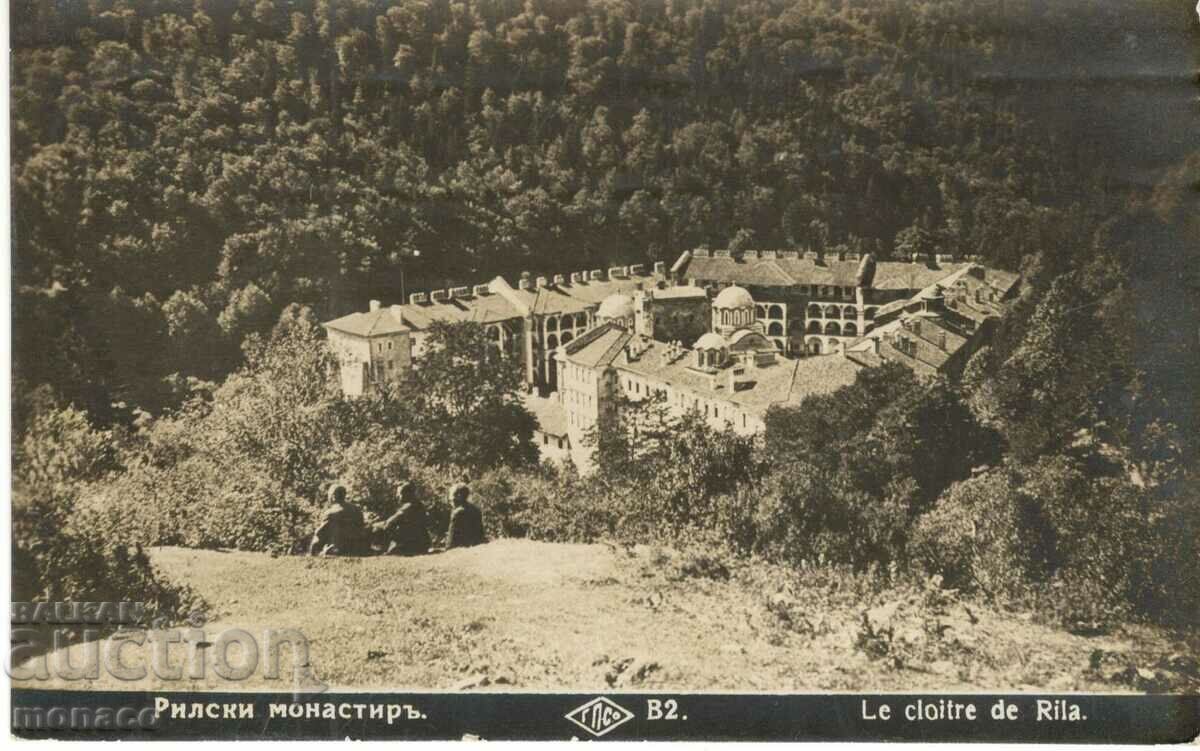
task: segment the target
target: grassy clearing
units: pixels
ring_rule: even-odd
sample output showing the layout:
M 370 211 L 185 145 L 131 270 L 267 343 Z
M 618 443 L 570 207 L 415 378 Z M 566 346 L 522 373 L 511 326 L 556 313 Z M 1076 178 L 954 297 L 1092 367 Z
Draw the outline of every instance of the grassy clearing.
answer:
M 818 568 L 796 574 L 760 565 L 725 566 L 661 549 L 500 540 L 481 547 L 418 558 L 316 559 L 170 548 L 155 549 L 151 559 L 168 579 L 188 584 L 210 604 L 208 634 L 236 626 L 255 632 L 266 626 L 301 628 L 312 644 L 311 662 L 321 679 L 334 688 L 545 690 L 919 691 L 1031 690 L 1094 691 L 1197 690 L 1196 659 L 1200 640 L 1136 625 L 1101 636 L 1085 637 L 1039 625 L 1029 614 L 1002 612 L 933 587 L 876 589 L 865 579 Z M 161 685 L 166 689 L 220 688 L 223 684 L 210 670 L 205 680 Z M 256 677 L 236 688 L 281 689 L 287 687 Z M 108 679 L 72 684 L 72 688 L 133 686 Z

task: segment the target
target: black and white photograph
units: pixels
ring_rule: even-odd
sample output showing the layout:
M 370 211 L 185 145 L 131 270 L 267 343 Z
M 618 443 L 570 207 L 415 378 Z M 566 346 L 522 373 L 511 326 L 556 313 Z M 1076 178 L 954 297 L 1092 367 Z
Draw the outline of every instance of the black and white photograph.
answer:
M 980 740 L 1193 742 L 1200 733 L 1200 6 L 1175 0 L 9 0 L 7 200 L 10 264 L 10 733 L 23 738 L 139 739 Z

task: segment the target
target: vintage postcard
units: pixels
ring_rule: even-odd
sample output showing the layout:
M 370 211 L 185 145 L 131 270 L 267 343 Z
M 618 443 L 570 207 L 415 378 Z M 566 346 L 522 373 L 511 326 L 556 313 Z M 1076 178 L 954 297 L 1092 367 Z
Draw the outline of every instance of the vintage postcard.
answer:
M 1200 732 L 1200 9 L 1172 0 L 15 0 L 10 3 L 8 228 L 11 236 L 11 465 L 10 733 L 27 739 L 955 740 L 1185 743 Z

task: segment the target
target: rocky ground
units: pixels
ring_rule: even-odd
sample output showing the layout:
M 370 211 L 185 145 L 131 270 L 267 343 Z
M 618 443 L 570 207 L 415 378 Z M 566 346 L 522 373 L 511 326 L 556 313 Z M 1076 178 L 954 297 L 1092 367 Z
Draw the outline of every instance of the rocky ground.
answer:
M 340 689 L 542 690 L 915 691 L 1200 691 L 1200 638 L 1136 625 L 1088 637 L 1039 624 L 1028 613 L 1006 612 L 958 597 L 934 584 L 881 590 L 868 579 L 820 569 L 791 573 L 758 565 L 735 566 L 656 549 L 501 540 L 477 548 L 415 558 L 319 559 L 169 548 L 153 551 L 153 560 L 167 577 L 189 584 L 208 604 L 203 628 L 210 643 L 225 629 L 239 627 L 257 635 L 267 627 L 300 629 L 311 644 L 310 663 L 321 682 Z M 69 688 L 234 688 L 209 669 L 202 678 L 165 682 L 152 677 L 132 684 L 109 677 L 69 683 Z M 286 690 L 290 684 L 266 679 L 261 668 L 236 689 Z M 150 648 L 126 648 L 121 659 L 132 666 L 151 653 Z M 185 664 L 184 644 L 170 650 L 172 664 Z

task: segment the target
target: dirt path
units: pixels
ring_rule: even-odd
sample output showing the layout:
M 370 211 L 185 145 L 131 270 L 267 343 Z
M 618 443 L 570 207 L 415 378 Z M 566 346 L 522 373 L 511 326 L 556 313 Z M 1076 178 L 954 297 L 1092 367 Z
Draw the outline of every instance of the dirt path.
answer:
M 224 629 L 239 627 L 257 635 L 266 627 L 300 629 L 311 644 L 311 662 L 322 682 L 341 689 L 628 690 L 679 689 L 753 691 L 1072 690 L 1127 691 L 1135 688 L 1108 678 L 1129 663 L 1141 666 L 1188 648 L 1158 632 L 1129 630 L 1113 636 L 1086 638 L 1043 627 L 1020 615 L 989 612 L 976 605 L 939 605 L 908 595 L 868 602 L 817 577 L 809 585 L 772 588 L 771 580 L 679 578 L 669 553 L 503 539 L 478 548 L 416 558 L 316 559 L 167 548 L 153 551 L 153 560 L 169 578 L 189 584 L 211 607 L 204 630 L 211 640 Z M 287 689 L 288 685 L 262 679 L 261 672 L 233 687 L 208 670 L 203 680 L 121 682 L 110 677 L 74 683 L 67 687 Z M 892 633 L 863 641 L 863 612 L 875 631 Z M 123 660 L 130 665 L 150 650 L 129 648 Z M 182 644 L 171 650 L 173 665 L 185 662 Z

